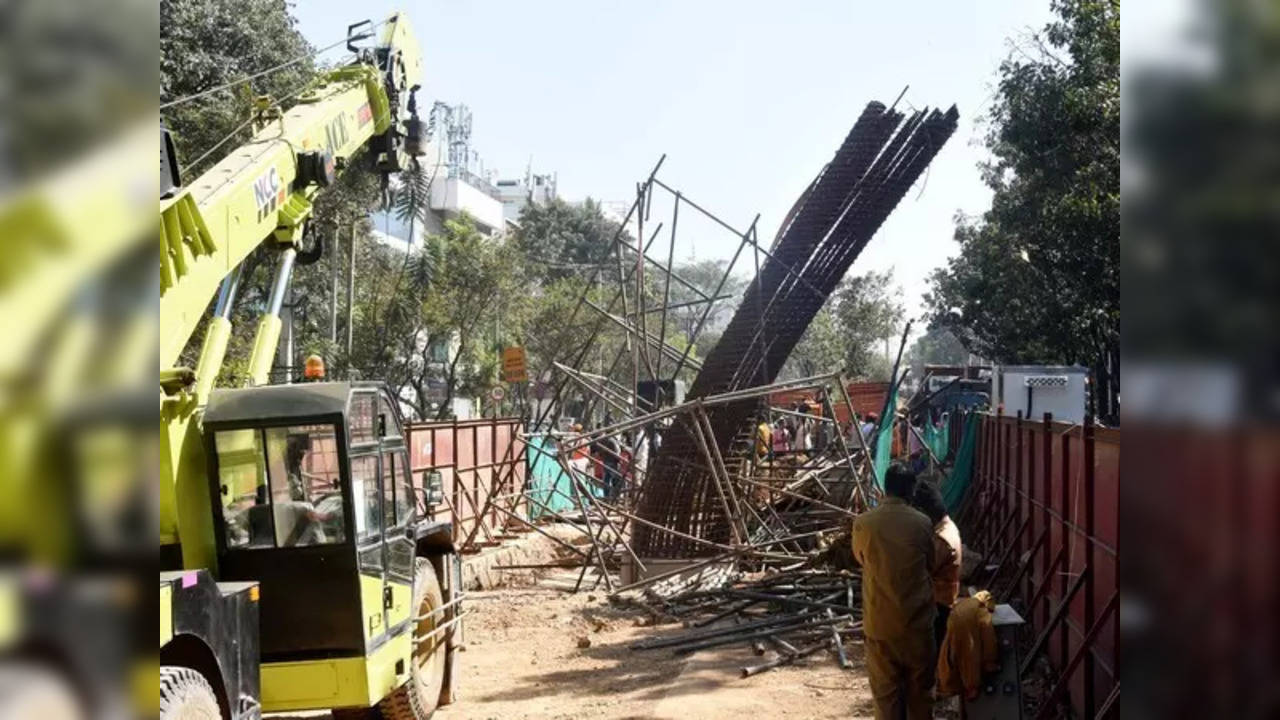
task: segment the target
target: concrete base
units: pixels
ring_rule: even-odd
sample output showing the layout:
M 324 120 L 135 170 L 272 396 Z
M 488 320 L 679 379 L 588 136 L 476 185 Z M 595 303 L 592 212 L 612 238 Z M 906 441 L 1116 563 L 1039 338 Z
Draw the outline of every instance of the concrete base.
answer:
M 532 531 L 478 553 L 462 556 L 462 585 L 465 590 L 483 590 L 501 587 L 514 577 L 527 576 L 531 571 L 518 571 L 499 569 L 498 566 L 544 564 L 556 562 L 574 555 L 547 537 Z M 566 524 L 550 524 L 540 527 L 549 534 L 574 546 L 585 545 L 588 538 L 580 531 Z

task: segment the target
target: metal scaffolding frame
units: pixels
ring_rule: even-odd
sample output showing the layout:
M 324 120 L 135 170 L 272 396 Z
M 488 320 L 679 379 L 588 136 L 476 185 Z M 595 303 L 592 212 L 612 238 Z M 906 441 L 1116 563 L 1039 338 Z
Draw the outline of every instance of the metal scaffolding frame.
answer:
M 624 558 L 642 568 L 647 558 L 690 558 L 727 552 L 757 562 L 795 562 L 807 548 L 794 537 L 815 516 L 864 508 L 875 491 L 869 453 L 860 434 L 836 427 L 830 445 L 780 481 L 756 452 L 755 424 L 773 417 L 767 398 L 774 391 L 807 387 L 826 400 L 822 412 L 834 414 L 833 402 L 845 402 L 856 427 L 856 414 L 842 378 L 831 374 L 789 383 L 774 382 L 786 358 L 861 250 L 956 128 L 957 113 L 923 110 L 909 114 L 870 102 L 832 158 L 797 201 L 772 244 L 764 248 L 758 237 L 758 215 L 742 231 L 658 176 L 666 158 L 662 156 L 642 182 L 602 261 L 593 266 L 564 325 L 588 330 L 580 343 L 550 349 L 550 395 L 538 410 L 531 429 L 561 442 L 553 460 L 570 480 L 569 504 L 576 508 L 592 546 L 589 558 L 607 578 L 606 562 Z M 714 288 L 697 287 L 673 267 L 679 234 L 692 217 L 738 241 Z M 614 452 L 635 457 L 639 443 L 652 443 L 652 461 L 635 474 L 644 481 L 621 497 L 600 497 L 610 485 L 569 458 L 590 445 L 595 465 L 620 463 Z M 749 251 L 754 275 L 718 343 L 700 359 L 693 352 L 735 270 Z M 599 414 L 621 419 L 574 436 L 553 426 L 571 399 L 581 399 L 581 418 Z M 668 336 L 669 312 L 675 308 L 698 308 L 682 347 Z M 620 330 L 622 339 L 610 362 L 589 361 L 605 328 Z M 662 388 L 694 372 L 687 401 L 671 408 Z M 642 408 L 637 387 L 650 380 L 658 394 L 656 409 Z M 784 518 L 776 501 L 782 496 L 797 506 L 796 517 Z M 652 218 L 655 199 L 672 207 L 669 220 Z M 695 298 L 672 303 L 673 283 Z

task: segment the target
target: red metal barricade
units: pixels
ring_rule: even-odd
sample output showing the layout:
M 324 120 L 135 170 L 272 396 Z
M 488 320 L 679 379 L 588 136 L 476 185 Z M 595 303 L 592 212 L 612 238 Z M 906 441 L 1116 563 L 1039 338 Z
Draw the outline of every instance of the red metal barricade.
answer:
M 959 516 L 966 544 L 981 551 L 992 570 L 980 579 L 1003 601 L 1016 596 L 1023 601 L 1034 638 L 1023 659 L 1024 676 L 1041 656 L 1047 656 L 1055 674 L 1039 715 L 1052 717 L 1054 701 L 1068 698 L 1078 716 L 1093 717 L 1113 702 L 1118 689 L 1118 597 L 1117 586 L 1120 430 L 1053 422 L 1048 414 L 1037 420 L 989 415 L 982 418 L 972 487 Z
M 434 519 L 447 519 L 452 522 L 454 540 L 460 550 L 469 551 L 497 541 L 507 524 L 510 512 L 526 515 L 521 493 L 525 479 L 526 458 L 521 421 L 515 417 L 458 421 L 409 423 L 407 431 L 415 487 L 422 487 L 424 471 L 441 472 L 444 502 L 429 513 L 420 503 L 419 511 Z

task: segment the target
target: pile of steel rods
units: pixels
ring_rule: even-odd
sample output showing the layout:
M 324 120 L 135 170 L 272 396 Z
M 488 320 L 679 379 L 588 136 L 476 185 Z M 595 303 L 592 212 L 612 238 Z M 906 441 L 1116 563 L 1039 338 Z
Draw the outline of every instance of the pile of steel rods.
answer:
M 768 574 L 761 578 L 724 583 L 716 587 L 685 589 L 666 596 L 652 590 L 645 592 L 645 601 L 631 601 L 645 606 L 656 615 L 680 621 L 687 631 L 675 635 L 642 640 L 630 645 L 636 651 L 670 650 L 677 656 L 730 645 L 747 644 L 759 655 L 765 655 L 769 646 L 777 650 L 777 658 L 742 667 L 743 678 L 786 664 L 825 648 L 833 649 L 842 668 L 849 665 L 844 640 L 861 631 L 860 576 L 856 573 L 808 568 L 795 569 Z
M 570 488 L 544 487 L 526 497 L 531 506 L 542 506 L 552 498 L 568 501 L 574 510 L 554 514 L 587 535 L 587 544 L 564 544 L 581 564 L 575 591 L 594 567 L 594 583 L 605 583 L 610 601 L 642 609 L 657 624 L 683 622 L 687 631 L 673 636 L 643 640 L 632 646 L 637 650 L 668 650 L 680 655 L 744 642 L 761 655 L 772 649 L 777 656 L 742 668 L 744 677 L 791 662 L 829 647 L 846 667 L 845 641 L 860 632 L 860 575 L 853 569 L 846 539 L 853 518 L 877 495 L 862 439 L 831 441 L 821 452 L 809 451 L 772 458 L 751 457 L 730 467 L 707 443 L 702 444 L 702 457 L 680 461 L 706 470 L 717 479 L 717 497 L 732 526 L 731 536 L 720 542 L 694 537 L 639 516 L 636 511 L 646 489 L 644 483 L 619 497 L 609 497 L 607 484 L 590 469 L 615 452 L 598 441 L 659 422 L 686 423 L 695 428 L 704 421 L 706 410 L 746 398 L 763 398 L 783 387 L 819 388 L 843 381 L 834 374 L 703 398 L 584 433 L 557 436 L 558 446 L 552 452 L 533 442 L 528 447 L 557 463 Z M 705 547 L 709 556 L 684 562 L 665 573 L 646 566 L 631 544 L 636 527 L 681 538 Z M 613 577 L 628 564 L 641 579 L 618 587 Z M 586 469 L 569 461 L 580 447 L 594 449 Z

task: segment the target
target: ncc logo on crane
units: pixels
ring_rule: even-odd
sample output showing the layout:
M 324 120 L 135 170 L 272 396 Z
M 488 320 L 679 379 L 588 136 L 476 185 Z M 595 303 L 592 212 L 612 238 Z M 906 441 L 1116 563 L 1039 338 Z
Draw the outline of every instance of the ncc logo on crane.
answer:
M 283 202 L 285 194 L 283 185 L 276 167 L 272 166 L 253 182 L 253 189 L 258 211 L 258 220 L 260 221 Z

